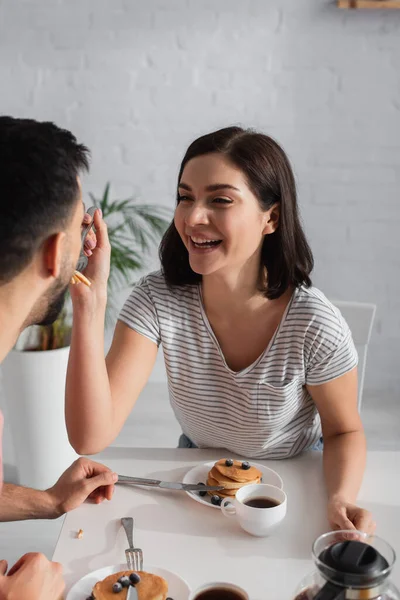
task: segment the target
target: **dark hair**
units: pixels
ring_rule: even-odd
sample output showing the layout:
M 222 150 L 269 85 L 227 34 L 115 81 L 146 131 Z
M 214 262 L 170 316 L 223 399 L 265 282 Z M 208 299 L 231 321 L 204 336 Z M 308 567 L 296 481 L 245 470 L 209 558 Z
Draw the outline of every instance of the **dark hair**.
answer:
M 313 267 L 313 257 L 300 222 L 297 201 L 295 179 L 288 159 L 282 148 L 271 138 L 266 135 L 237 127 L 229 127 L 200 137 L 190 145 L 182 161 L 178 178 L 179 183 L 185 166 L 192 158 L 211 153 L 220 153 L 227 157 L 231 163 L 240 168 L 246 177 L 249 187 L 258 199 L 263 210 L 268 210 L 274 203 L 279 203 L 280 207 L 279 225 L 274 233 L 265 235 L 262 250 L 262 262 L 268 273 L 267 283 L 260 286 L 267 298 L 274 299 L 282 295 L 290 286 L 311 285 L 310 273 Z M 187 250 L 172 222 L 165 233 L 160 246 L 159 253 L 164 275 L 169 286 L 191 284 L 201 281 L 202 277 L 191 269 Z
M 0 166 L 1 170 L 0 215 L 0 285 L 9 281 L 18 274 L 30 263 L 34 254 L 46 238 L 68 225 L 78 198 L 79 192 L 77 177 L 80 171 L 89 167 L 89 151 L 84 145 L 78 144 L 77 139 L 68 130 L 61 129 L 51 122 L 39 122 L 29 119 L 18 119 L 6 116 L 0 116 Z

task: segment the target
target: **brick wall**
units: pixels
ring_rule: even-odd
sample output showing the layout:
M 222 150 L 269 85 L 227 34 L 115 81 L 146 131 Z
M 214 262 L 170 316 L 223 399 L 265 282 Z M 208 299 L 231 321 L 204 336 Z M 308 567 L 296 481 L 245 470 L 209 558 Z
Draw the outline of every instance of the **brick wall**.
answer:
M 305 225 L 316 256 L 315 282 L 331 298 L 376 302 L 379 309 L 371 343 L 366 384 L 367 392 L 399 397 L 400 385 L 400 11 L 340 11 L 328 0 L 85 0 L 0 0 L 0 112 L 51 120 L 72 129 L 93 151 L 92 173 L 85 179 L 84 190 L 100 193 L 107 179 L 112 181 L 115 194 L 136 194 L 144 200 L 173 206 L 175 180 L 180 159 L 188 143 L 199 134 L 234 122 L 260 128 L 276 137 L 292 157 L 299 183 L 300 199 Z

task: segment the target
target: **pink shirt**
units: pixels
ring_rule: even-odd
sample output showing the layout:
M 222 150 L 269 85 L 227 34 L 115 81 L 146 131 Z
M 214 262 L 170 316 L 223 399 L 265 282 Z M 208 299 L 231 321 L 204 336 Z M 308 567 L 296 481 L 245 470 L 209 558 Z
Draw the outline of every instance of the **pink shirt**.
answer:
M 0 491 L 1 491 L 3 480 L 3 474 L 2 455 L 2 438 L 3 424 L 4 418 L 0 410 Z

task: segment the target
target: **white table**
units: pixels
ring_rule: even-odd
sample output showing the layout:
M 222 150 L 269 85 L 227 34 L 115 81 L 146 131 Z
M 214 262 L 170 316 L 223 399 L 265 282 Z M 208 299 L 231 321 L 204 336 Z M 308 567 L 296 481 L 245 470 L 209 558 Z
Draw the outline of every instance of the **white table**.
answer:
M 273 468 L 282 476 L 288 497 L 288 512 L 285 520 L 272 536 L 267 538 L 256 538 L 247 534 L 218 511 L 195 502 L 186 493 L 122 486 L 117 487 L 112 501 L 96 505 L 86 504 L 67 515 L 54 554 L 54 560 L 62 563 L 68 588 L 83 575 L 98 568 L 124 561 L 124 550 L 127 546 L 125 534 L 120 524 L 121 517 L 133 516 L 135 520 L 136 539 L 135 544 L 144 550 L 145 564 L 158 565 L 175 572 L 185 579 L 193 589 L 205 581 L 224 580 L 241 585 L 248 591 L 252 600 L 289 600 L 302 577 L 313 569 L 310 553 L 313 540 L 328 528 L 325 516 L 325 496 L 323 484 L 321 453 L 310 452 L 294 459 L 282 461 L 260 461 Z M 378 525 L 378 534 L 394 546 L 400 555 L 400 487 L 399 476 L 400 452 L 373 452 L 368 454 L 367 469 L 359 500 L 360 504 L 373 511 Z M 224 456 L 226 451 L 183 449 L 153 449 L 111 448 L 95 457 L 120 474 L 140 476 L 180 482 L 184 474 L 194 465 Z M 400 565 L 396 564 L 392 577 L 393 582 L 400 586 Z M 85 532 L 82 539 L 75 538 L 79 528 Z

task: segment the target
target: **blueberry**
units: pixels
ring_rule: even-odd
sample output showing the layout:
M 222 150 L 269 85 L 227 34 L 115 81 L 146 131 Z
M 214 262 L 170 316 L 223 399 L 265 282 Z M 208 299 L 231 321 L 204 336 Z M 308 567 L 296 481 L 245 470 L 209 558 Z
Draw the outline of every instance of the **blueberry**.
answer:
M 222 502 L 222 499 L 217 495 L 213 495 L 211 498 L 211 504 L 215 505 L 216 506 L 220 506 Z
M 122 590 L 122 586 L 120 582 L 117 582 L 113 584 L 112 588 L 114 593 L 120 593 Z
M 140 576 L 136 573 L 131 573 L 129 576 L 130 581 L 132 585 L 135 585 L 139 583 L 141 579 L 140 580 Z
M 207 495 L 207 491 L 199 491 L 199 496 L 203 497 Z M 204 486 L 206 485 L 202 482 L 198 482 L 198 485 Z
M 125 575 L 126 576 L 123 576 L 118 580 L 120 584 L 121 582 L 122 587 L 129 587 L 130 585 L 130 581 L 129 577 Z
M 228 467 L 232 467 L 234 463 L 235 462 L 231 459 L 226 459 L 225 464 Z
M 246 461 L 242 462 L 241 468 L 244 470 L 246 470 L 250 469 L 250 463 Z

